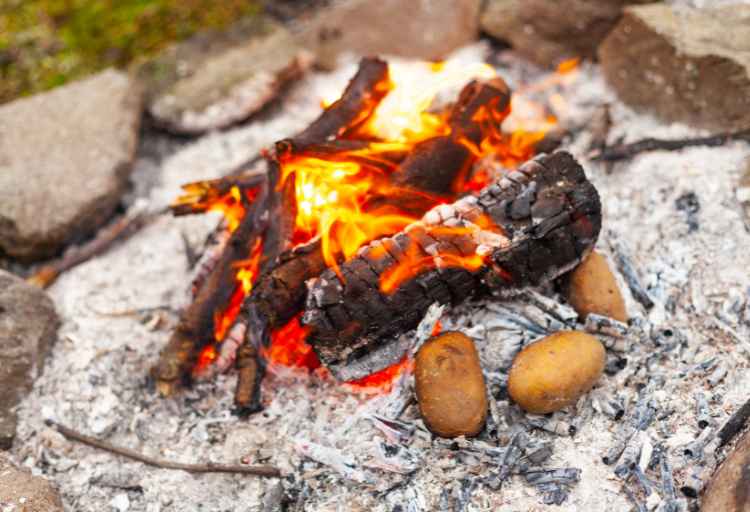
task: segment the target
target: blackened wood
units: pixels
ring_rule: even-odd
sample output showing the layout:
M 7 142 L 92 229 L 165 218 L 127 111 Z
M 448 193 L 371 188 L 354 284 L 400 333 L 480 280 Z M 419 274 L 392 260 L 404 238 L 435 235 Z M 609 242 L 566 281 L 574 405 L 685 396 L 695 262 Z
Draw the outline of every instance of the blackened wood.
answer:
M 490 288 L 499 291 L 535 285 L 553 278 L 575 266 L 592 248 L 598 236 L 601 224 L 601 208 L 596 190 L 586 178 L 583 170 L 569 153 L 560 152 L 532 160 L 481 192 L 478 197 L 463 198 L 450 206 L 443 205 L 426 214 L 422 222 L 412 225 L 397 235 L 374 242 L 362 249 L 355 258 L 341 265 L 343 281 L 329 268 L 310 286 L 303 321 L 312 328 L 309 339 L 322 362 L 330 367 L 345 365 L 415 327 L 433 302 L 457 304 Z M 403 282 L 391 293 L 384 293 L 380 287 L 381 276 L 409 256 L 429 258 L 436 254 L 468 257 L 475 254 L 480 244 L 475 236 L 459 230 L 452 234 L 435 226 L 468 225 L 483 216 L 488 217 L 504 237 L 493 237 L 483 267 L 473 271 L 450 266 L 440 269 L 428 269 Z
M 723 446 L 730 442 L 736 435 L 739 432 L 745 427 L 750 416 L 750 400 L 748 400 L 736 411 L 731 416 L 718 432 L 718 436 L 720 440 L 720 446 Z
M 340 137 L 348 133 L 353 132 L 369 119 L 377 106 L 390 89 L 390 82 L 387 62 L 377 58 L 363 58 L 360 62 L 358 71 L 349 83 L 339 100 L 330 105 L 309 127 L 295 136 L 278 142 L 276 146 L 278 154 L 298 153 L 312 145 L 319 144 L 331 139 Z
M 159 390 L 163 395 L 170 395 L 183 384 L 189 382 L 191 373 L 201 351 L 207 344 L 214 342 L 215 314 L 226 309 L 237 285 L 236 276 L 237 269 L 233 267 L 234 262 L 248 258 L 255 241 L 265 230 L 265 224 L 262 213 L 267 211 L 266 200 L 269 196 L 269 185 L 264 183 L 263 190 L 252 204 L 246 205 L 247 212 L 237 228 L 232 234 L 213 270 L 208 274 L 192 302 L 185 310 L 167 345 L 161 352 L 158 363 L 152 372 Z
M 178 216 L 200 213 L 204 213 L 223 197 L 230 193 L 231 189 L 235 187 L 244 192 L 258 187 L 268 179 L 265 172 L 249 172 L 241 175 L 230 175 L 212 180 L 189 183 L 183 186 L 184 193 L 178 201 L 170 206 L 173 215 Z
M 450 134 L 431 138 L 416 144 L 412 151 L 393 174 L 393 182 L 401 186 L 410 187 L 440 195 L 445 195 L 463 192 L 463 186 L 478 153 L 478 147 L 484 138 L 493 133 L 499 133 L 500 124 L 507 115 L 511 97 L 509 88 L 502 79 L 497 78 L 487 81 L 472 81 L 463 88 L 449 115 L 448 122 L 451 129 Z M 473 152 L 471 146 L 476 146 Z
M 309 279 L 317 277 L 327 267 L 322 251 L 319 237 L 306 244 L 298 246 L 292 250 L 282 254 L 276 266 L 268 273 L 262 276 L 253 289 L 250 300 L 257 305 L 260 312 L 264 315 L 272 329 L 283 326 L 303 309 L 307 291 L 305 283 Z
M 631 143 L 609 146 L 591 153 L 590 157 L 595 160 L 607 161 L 612 162 L 631 158 L 643 152 L 662 150 L 672 151 L 695 146 L 707 146 L 712 147 L 721 146 L 733 141 L 743 141 L 750 142 L 750 130 L 742 130 L 740 131 L 716 134 L 711 136 L 670 140 L 666 139 L 648 138 Z
M 57 278 L 62 273 L 104 252 L 117 242 L 125 240 L 156 219 L 162 212 L 155 213 L 137 212 L 135 213 L 127 213 L 117 218 L 108 225 L 100 229 L 96 236 L 88 242 L 67 249 L 61 258 L 36 270 L 33 274 L 26 279 L 29 283 L 44 288 L 50 286 Z

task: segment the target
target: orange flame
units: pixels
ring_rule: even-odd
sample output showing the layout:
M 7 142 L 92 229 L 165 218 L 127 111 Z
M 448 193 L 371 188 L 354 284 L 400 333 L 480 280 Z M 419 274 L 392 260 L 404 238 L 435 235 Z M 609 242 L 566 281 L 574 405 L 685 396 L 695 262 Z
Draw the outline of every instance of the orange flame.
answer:
M 399 232 L 416 220 L 413 208 L 376 207 L 378 197 L 400 197 L 389 179 L 399 160 L 417 144 L 432 137 L 452 134 L 446 108 L 435 108 L 443 91 L 460 88 L 474 78 L 491 79 L 496 72 L 487 64 L 477 63 L 469 65 L 448 61 L 421 65 L 392 63 L 389 67 L 390 80 L 381 84 L 389 90 L 368 120 L 358 120 L 356 133 L 346 136 L 360 149 L 332 150 L 295 154 L 277 155 L 282 173 L 280 183 L 293 180 L 297 209 L 293 242 L 301 243 L 319 235 L 326 264 L 339 272 L 338 262 L 351 258 L 361 246 L 373 240 Z M 511 169 L 535 155 L 537 145 L 557 123 L 557 117 L 566 105 L 557 88 L 572 82 L 576 78 L 578 59 L 571 59 L 560 64 L 557 73 L 517 90 L 507 111 L 499 112 L 492 106 L 479 110 L 474 119 L 480 129 L 481 137 L 458 139 L 473 155 L 467 167 L 476 167 L 466 180 L 463 191 L 477 192 L 497 178 L 496 168 L 473 164 L 490 155 L 503 169 Z M 244 215 L 247 202 L 252 200 L 257 189 L 243 193 L 235 186 L 227 193 L 212 191 L 210 182 L 185 185 L 185 193 L 176 203 L 194 211 L 221 211 L 230 230 L 236 229 Z M 405 261 L 381 275 L 380 287 L 386 293 L 392 293 L 403 282 L 431 269 L 457 267 L 475 271 L 485 264 L 481 255 L 438 254 L 426 256 L 413 244 Z M 270 363 L 314 369 L 321 365 L 311 347 L 305 341 L 309 331 L 296 318 L 272 334 L 271 346 L 261 351 Z M 261 245 L 255 244 L 248 259 L 237 264 L 237 285 L 229 305 L 215 316 L 215 341 L 222 340 L 238 313 L 243 299 L 250 291 L 257 276 Z M 409 366 L 405 360 L 385 370 L 351 383 L 352 387 L 372 386 L 389 389 L 394 378 Z M 216 347 L 209 344 L 200 356 L 199 366 L 209 364 L 216 356 Z M 455 198 L 425 197 L 424 209 Z M 466 228 L 433 227 L 434 231 L 447 228 L 453 235 Z M 546 93 L 546 101 L 534 101 L 534 94 Z
M 312 347 L 305 341 L 309 333 L 309 328 L 301 325 L 300 320 L 301 315 L 297 315 L 285 325 L 272 333 L 270 346 L 261 350 L 264 358 L 271 363 L 297 368 L 306 368 L 312 370 L 317 368 L 321 365 Z

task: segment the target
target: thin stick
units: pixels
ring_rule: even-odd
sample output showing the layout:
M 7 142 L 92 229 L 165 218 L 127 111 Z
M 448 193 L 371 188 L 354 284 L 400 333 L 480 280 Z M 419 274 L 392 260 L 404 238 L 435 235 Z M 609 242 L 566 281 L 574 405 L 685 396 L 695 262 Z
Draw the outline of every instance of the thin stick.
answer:
M 134 214 L 128 213 L 122 215 L 100 230 L 94 238 L 78 246 L 74 246 L 68 249 L 61 258 L 38 269 L 34 274 L 27 278 L 27 282 L 43 288 L 50 286 L 60 274 L 104 252 L 118 241 L 123 241 L 157 218 L 162 212 L 147 213 L 142 211 Z
M 107 442 L 85 435 L 53 421 L 47 419 L 46 425 L 55 429 L 65 437 L 72 440 L 152 466 L 164 469 L 182 470 L 193 473 L 237 473 L 276 478 L 281 477 L 281 470 L 272 466 L 262 466 L 228 465 L 212 463 L 200 464 L 192 464 L 169 461 L 150 457 L 129 449 L 112 445 Z
M 630 158 L 640 153 L 645 152 L 659 150 L 677 150 L 688 147 L 699 146 L 707 146 L 711 147 L 720 146 L 732 141 L 738 141 L 740 140 L 750 142 L 750 130 L 741 130 L 741 131 L 716 134 L 711 136 L 669 140 L 665 139 L 649 138 L 626 144 L 618 144 L 592 151 L 589 156 L 594 160 L 598 160 L 611 162 Z

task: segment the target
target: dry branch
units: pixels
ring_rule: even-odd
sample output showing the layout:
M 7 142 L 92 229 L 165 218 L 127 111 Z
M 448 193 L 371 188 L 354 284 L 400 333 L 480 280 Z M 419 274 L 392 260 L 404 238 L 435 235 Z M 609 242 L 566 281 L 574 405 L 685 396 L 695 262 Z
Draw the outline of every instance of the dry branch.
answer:
M 750 142 L 750 130 L 742 130 L 740 131 L 716 134 L 711 136 L 670 140 L 666 139 L 650 138 L 643 139 L 635 142 L 610 146 L 594 151 L 589 155 L 592 159 L 608 162 L 612 162 L 631 158 L 643 152 L 662 150 L 672 151 L 695 146 L 707 146 L 712 147 L 721 146 L 733 141 L 743 141 Z
M 325 270 L 309 289 L 304 322 L 313 329 L 309 339 L 321 360 L 336 374 L 341 367 L 349 366 L 371 351 L 392 341 L 396 336 L 415 328 L 433 302 L 456 304 L 488 288 L 499 290 L 529 286 L 554 278 L 578 263 L 596 241 L 601 226 L 601 214 L 598 194 L 576 161 L 568 153 L 558 152 L 526 163 L 517 171 L 482 191 L 478 197 L 467 197 L 449 206 L 442 205 L 427 213 L 421 222 L 412 225 L 397 235 L 374 242 L 360 250 L 355 258 L 341 265 L 343 282 L 332 269 Z M 396 267 L 412 261 L 431 262 L 431 267 L 415 272 L 416 276 L 403 281 L 390 293 L 383 292 L 382 279 Z M 451 264 L 451 260 L 476 257 L 478 253 L 484 254 L 481 267 L 474 270 Z M 476 229 L 482 216 L 491 220 L 492 228 Z M 358 377 L 347 370 L 347 378 Z
M 254 475 L 264 477 L 278 478 L 282 476 L 280 469 L 270 466 L 229 465 L 213 463 L 197 464 L 183 463 L 150 457 L 130 449 L 116 446 L 104 441 L 85 435 L 58 423 L 47 419 L 46 425 L 53 428 L 68 439 L 99 449 L 156 467 L 166 469 L 181 470 L 193 473 L 234 473 Z
M 149 214 L 141 211 L 136 213 L 127 213 L 117 218 L 107 226 L 101 229 L 93 239 L 79 246 L 75 246 L 66 250 L 62 258 L 50 264 L 43 266 L 27 279 L 29 283 L 44 288 L 50 286 L 60 274 L 102 253 L 117 242 L 125 240 L 157 218 L 162 212 Z
M 387 63 L 377 58 L 363 58 L 360 62 L 358 71 L 349 83 L 339 100 L 330 105 L 309 127 L 295 136 L 278 142 L 276 146 L 279 154 L 304 152 L 309 146 L 319 144 L 334 138 L 338 138 L 355 131 L 368 120 L 381 100 L 388 92 L 390 88 L 390 82 Z

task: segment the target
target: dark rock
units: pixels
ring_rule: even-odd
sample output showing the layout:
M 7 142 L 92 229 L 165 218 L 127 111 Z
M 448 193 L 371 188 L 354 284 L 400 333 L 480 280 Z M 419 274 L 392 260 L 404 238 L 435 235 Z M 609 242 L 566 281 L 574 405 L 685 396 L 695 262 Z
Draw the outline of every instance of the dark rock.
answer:
M 543 67 L 553 67 L 563 60 L 575 57 L 594 58 L 599 44 L 620 18 L 624 5 L 645 2 L 636 0 L 562 0 L 551 2 L 547 0 L 489 0 L 481 16 L 481 29 L 487 34 L 510 44 L 520 53 Z
M 685 122 L 695 126 L 720 131 L 738 130 L 750 127 L 750 5 L 738 5 L 713 9 L 691 9 L 659 4 L 627 8 L 622 19 L 601 45 L 599 55 L 605 77 L 621 98 L 633 107 L 651 112 L 669 121 Z
M 745 434 L 739 441 L 734 449 L 714 474 L 708 484 L 701 502 L 701 511 L 706 512 L 742 512 L 750 510 L 750 434 Z
M 349 52 L 359 55 L 393 55 L 430 60 L 441 59 L 454 50 L 476 40 L 481 0 L 422 0 L 405 2 L 401 0 L 349 0 L 334 3 L 330 8 L 319 10 L 316 15 L 299 25 L 299 38 L 303 45 L 315 52 L 318 64 L 327 68 L 333 67 L 339 54 Z
M 59 494 L 51 482 L 41 477 L 32 476 L 30 472 L 18 468 L 4 455 L 0 453 L 0 510 L 4 511 L 33 512 L 63 512 L 64 508 Z
M 17 259 L 32 260 L 51 256 L 65 244 L 85 237 L 106 221 L 115 208 L 127 183 L 135 152 L 139 126 L 141 97 L 139 89 L 127 75 L 113 70 L 108 70 L 84 80 L 48 92 L 0 106 L 0 250 Z
M 0 271 L 0 390 L 0 449 L 9 449 L 15 436 L 16 416 L 13 409 L 31 388 L 35 375 L 41 372 L 45 358 L 55 339 L 59 321 L 52 302 L 45 292 L 4 271 Z
M 136 73 L 146 86 L 148 111 L 157 124 L 170 131 L 182 134 L 199 134 L 209 130 L 224 128 L 248 118 L 274 99 L 286 83 L 302 74 L 312 62 L 312 55 L 301 48 L 286 29 L 271 20 L 261 17 L 255 17 L 238 23 L 227 32 L 202 34 L 166 50 L 158 57 L 141 65 Z

